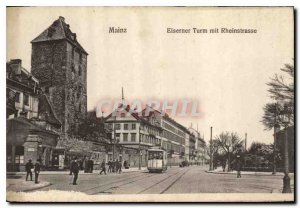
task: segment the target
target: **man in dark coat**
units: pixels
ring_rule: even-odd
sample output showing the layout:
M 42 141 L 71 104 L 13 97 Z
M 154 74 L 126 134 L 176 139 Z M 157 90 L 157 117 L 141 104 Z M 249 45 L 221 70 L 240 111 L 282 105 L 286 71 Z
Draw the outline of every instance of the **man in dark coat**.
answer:
M 93 162 L 92 158 L 90 158 L 90 173 L 94 173 L 93 172 L 94 160 Z
M 112 163 L 111 159 L 108 163 L 108 173 L 111 173 L 112 171 Z
M 35 178 L 35 183 L 38 184 L 39 183 L 38 179 L 40 172 L 40 161 L 41 161 L 39 158 L 35 164 L 34 168 Z
M 71 164 L 71 171 L 73 174 L 74 175 L 73 180 L 73 185 L 77 185 L 77 181 L 79 172 L 79 165 L 77 159 L 77 157 L 75 157 L 73 162 Z
M 32 174 L 31 169 L 34 167 L 31 159 L 28 159 L 30 160 L 26 163 L 25 168 L 27 173 L 26 176 L 26 182 L 28 180 L 28 176 L 30 175 L 30 179 L 32 182 Z
M 241 156 L 239 155 L 237 155 L 236 162 L 236 168 L 237 174 L 237 178 L 241 178 L 241 173 L 242 165 Z
M 103 171 L 105 175 L 107 174 L 106 171 L 105 162 L 104 158 L 101 164 L 101 169 L 100 174 L 101 176 Z
M 71 165 L 74 161 L 74 159 L 71 159 L 70 164 L 70 171 L 69 175 L 72 175 L 72 172 Z
M 121 173 L 122 171 L 122 165 L 121 161 L 118 161 L 117 159 L 116 165 L 117 173 Z

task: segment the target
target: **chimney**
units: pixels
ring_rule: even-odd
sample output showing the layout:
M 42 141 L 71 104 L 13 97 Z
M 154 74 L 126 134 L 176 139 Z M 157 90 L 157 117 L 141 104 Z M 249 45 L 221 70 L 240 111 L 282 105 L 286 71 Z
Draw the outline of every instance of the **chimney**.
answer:
M 65 22 L 65 18 L 63 16 L 59 16 L 59 19 L 64 22 Z
M 15 75 L 20 75 L 21 73 L 22 60 L 20 59 L 11 59 L 9 63 L 10 67 Z

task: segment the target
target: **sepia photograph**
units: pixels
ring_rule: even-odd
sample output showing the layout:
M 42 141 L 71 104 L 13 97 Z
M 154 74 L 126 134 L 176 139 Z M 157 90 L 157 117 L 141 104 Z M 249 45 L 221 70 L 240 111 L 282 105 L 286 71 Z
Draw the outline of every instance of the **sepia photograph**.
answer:
M 295 202 L 295 197 L 295 99 L 295 42 L 294 7 L 80 7 L 20 7 L 6 7 L 6 201 L 11 202 L 271 202 Z

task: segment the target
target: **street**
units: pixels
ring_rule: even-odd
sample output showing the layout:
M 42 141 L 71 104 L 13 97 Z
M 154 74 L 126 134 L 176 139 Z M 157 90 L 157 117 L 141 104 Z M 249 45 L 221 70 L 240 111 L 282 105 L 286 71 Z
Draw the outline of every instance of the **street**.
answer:
M 265 176 L 251 175 L 242 175 L 242 178 L 236 178 L 236 175 L 228 174 L 215 174 L 205 172 L 208 167 L 193 166 L 184 168 L 174 167 L 170 168 L 164 173 L 149 173 L 146 171 L 140 171 L 118 174 L 98 175 L 98 171 L 93 174 L 79 174 L 78 185 L 71 185 L 72 176 L 65 174 L 47 174 L 40 176 L 40 181 L 44 180 L 49 182 L 53 185 L 39 189 L 39 191 L 57 190 L 72 191 L 77 191 L 92 195 L 103 194 L 160 194 L 183 193 L 271 193 L 282 188 L 282 177 L 269 175 Z

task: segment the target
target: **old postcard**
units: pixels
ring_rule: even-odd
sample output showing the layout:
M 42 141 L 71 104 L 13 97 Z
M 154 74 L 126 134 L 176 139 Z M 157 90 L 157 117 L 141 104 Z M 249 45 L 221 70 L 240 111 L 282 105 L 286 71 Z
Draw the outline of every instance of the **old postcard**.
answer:
M 293 202 L 295 188 L 294 106 L 294 7 L 7 7 L 6 109 L 6 199 L 11 202 Z

